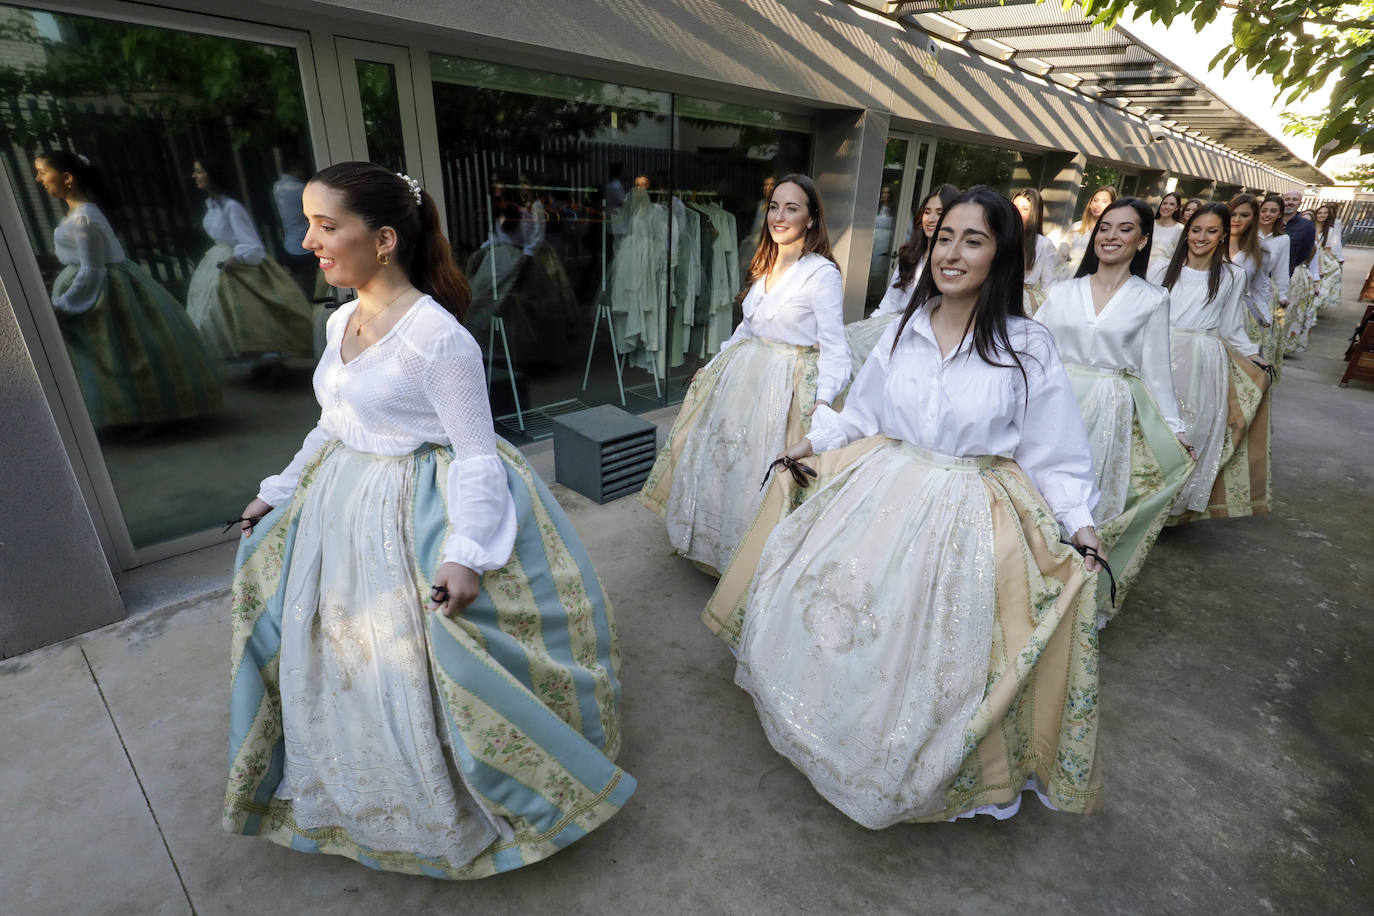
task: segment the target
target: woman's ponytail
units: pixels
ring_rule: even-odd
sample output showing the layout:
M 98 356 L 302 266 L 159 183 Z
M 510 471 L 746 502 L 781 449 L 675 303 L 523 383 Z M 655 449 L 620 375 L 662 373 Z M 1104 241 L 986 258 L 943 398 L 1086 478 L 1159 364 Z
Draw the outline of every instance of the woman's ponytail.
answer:
M 408 271 L 412 284 L 433 298 L 463 322 L 471 300 L 471 291 L 469 283 L 454 261 L 451 249 L 442 231 L 438 209 L 432 197 L 422 190 L 419 211 L 419 231 L 415 240 Z

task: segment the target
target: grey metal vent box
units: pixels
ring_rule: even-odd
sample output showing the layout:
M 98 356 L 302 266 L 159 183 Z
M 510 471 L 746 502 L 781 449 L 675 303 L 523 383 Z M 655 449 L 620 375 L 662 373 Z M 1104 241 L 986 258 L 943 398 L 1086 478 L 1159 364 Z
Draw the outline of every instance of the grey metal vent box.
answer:
M 655 425 L 612 405 L 603 405 L 554 417 L 552 421 L 555 461 L 555 477 L 557 482 L 601 504 L 638 491 L 649 474 L 656 456 L 657 432 Z

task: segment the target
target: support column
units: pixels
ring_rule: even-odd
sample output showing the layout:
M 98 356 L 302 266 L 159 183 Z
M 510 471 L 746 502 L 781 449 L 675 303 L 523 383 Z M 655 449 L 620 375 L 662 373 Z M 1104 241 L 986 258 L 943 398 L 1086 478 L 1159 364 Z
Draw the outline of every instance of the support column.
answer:
M 126 615 L 87 506 L 55 424 L 10 299 L 0 281 L 0 419 L 6 430 L 0 438 L 0 476 L 10 484 L 0 488 L 0 518 L 5 522 L 0 534 L 0 658 L 20 654 L 122 619 Z
M 872 252 L 878 199 L 883 171 L 890 117 L 886 112 L 852 110 L 817 116 L 814 138 L 813 176 L 824 205 L 832 252 L 844 276 L 844 315 L 846 322 L 862 319 Z
M 1167 190 L 1168 172 L 1163 170 L 1147 170 L 1141 170 L 1137 192 L 1137 196 L 1156 206 Z
M 1082 187 L 1084 171 L 1087 163 L 1086 157 L 1081 154 L 1061 152 L 1048 154 L 1046 158 L 1046 182 L 1042 192 L 1045 208 L 1045 234 L 1057 241 L 1064 239 L 1072 226 L 1074 209 Z

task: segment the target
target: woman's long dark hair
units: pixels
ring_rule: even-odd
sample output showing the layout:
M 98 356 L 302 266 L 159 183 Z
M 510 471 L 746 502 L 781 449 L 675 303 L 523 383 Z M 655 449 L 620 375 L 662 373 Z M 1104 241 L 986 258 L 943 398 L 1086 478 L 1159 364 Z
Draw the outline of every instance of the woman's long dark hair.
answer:
M 1024 317 L 1023 298 L 1025 269 L 1022 242 L 1023 229 L 1021 216 L 1009 199 L 987 185 L 977 185 L 956 196 L 943 212 L 932 238 L 937 238 L 945 220 L 953 209 L 963 203 L 981 207 L 995 246 L 993 259 L 965 328 L 964 336 L 972 327 L 974 350 L 986 364 L 1001 367 L 1017 367 L 1025 381 L 1026 372 L 1020 358 L 1011 345 L 1007 330 L 1007 317 Z M 939 294 L 933 266 L 921 274 L 909 304 L 903 313 L 893 344 L 893 351 L 912 315 Z M 1012 363 L 1000 362 L 997 357 L 1000 351 L 1011 357 Z
M 367 227 L 374 231 L 389 226 L 396 232 L 398 239 L 395 256 L 413 286 L 429 295 L 461 321 L 472 298 L 469 284 L 454 262 L 452 251 L 443 233 L 436 205 L 428 193 L 421 191 L 418 205 L 407 182 L 396 174 L 377 164 L 356 161 L 330 165 L 317 173 L 309 180 L 339 192 L 345 209 L 359 216 Z
M 1015 192 L 1011 198 L 1013 205 L 1017 198 L 1024 198 L 1030 203 L 1030 216 L 1023 223 L 1023 256 L 1027 272 L 1033 268 L 1036 259 L 1038 239 L 1043 230 L 1043 218 L 1044 212 L 1043 199 L 1039 191 L 1033 188 L 1025 188 Z
M 234 197 L 230 192 L 234 189 L 233 173 L 227 162 L 217 156 L 210 155 L 196 157 L 194 162 L 199 163 L 207 176 L 207 183 L 206 194 L 213 198 L 222 197 Z
M 812 227 L 806 231 L 803 243 L 803 255 L 816 253 L 837 264 L 832 254 L 826 226 L 822 202 L 813 182 L 808 176 L 800 174 L 790 174 L 777 179 L 769 203 L 783 184 L 792 183 L 801 188 L 806 196 L 808 212 L 812 219 Z M 744 286 L 735 302 L 741 302 L 752 284 L 769 273 L 777 260 L 778 247 L 766 225 L 751 261 Z
M 120 200 L 104 176 L 103 171 L 77 154 L 61 149 L 53 149 L 38 153 L 34 158 L 43 161 L 59 172 L 71 174 L 75 186 L 88 199 L 113 223 L 119 218 L 122 207 Z
M 1271 230 L 1274 235 L 1283 233 L 1285 228 L 1285 221 L 1283 201 L 1280 195 L 1271 193 L 1264 196 L 1260 202 L 1260 206 L 1266 203 L 1274 203 L 1278 205 L 1279 212 Z
M 1172 218 L 1176 223 L 1181 215 L 1183 204 L 1183 200 L 1178 192 L 1174 191 L 1168 191 L 1160 198 L 1160 203 L 1156 208 L 1153 215 L 1155 220 L 1160 219 L 1160 211 L 1163 201 L 1171 197 L 1174 198 L 1176 206 L 1175 214 Z
M 1095 251 L 1096 236 L 1101 224 L 1101 218 L 1113 210 L 1129 207 L 1134 210 L 1139 220 L 1142 234 L 1149 240 L 1145 246 L 1134 254 L 1130 264 L 1130 273 L 1144 280 L 1148 268 L 1152 246 L 1152 236 L 1154 225 L 1154 216 L 1148 204 L 1138 198 L 1127 197 L 1117 199 L 1104 210 L 1095 226 L 1090 242 L 1077 270 L 1075 278 L 1095 274 L 1099 267 L 1099 259 Z
M 911 284 L 917 267 L 922 258 L 928 254 L 930 240 L 925 236 L 921 223 L 921 215 L 932 198 L 940 199 L 943 212 L 959 194 L 959 189 L 949 184 L 943 184 L 931 190 L 922 200 L 913 217 L 913 230 L 911 236 L 899 249 L 897 254 L 898 266 L 898 278 L 893 285 L 897 288 L 905 288 Z
M 1192 226 L 1200 217 L 1210 214 L 1215 215 L 1221 220 L 1222 234 L 1214 251 L 1209 265 L 1208 292 L 1207 302 L 1213 300 L 1218 293 L 1223 265 L 1229 262 L 1230 212 L 1226 205 L 1216 202 L 1207 202 L 1198 207 L 1186 223 L 1179 243 L 1172 257 L 1160 284 L 1167 289 L 1172 289 L 1180 275 L 1189 253 L 1188 237 Z
M 1262 265 L 1262 252 L 1259 239 L 1259 210 L 1260 202 L 1256 197 L 1247 193 L 1242 193 L 1232 197 L 1227 205 L 1228 209 L 1234 215 L 1240 207 L 1248 205 L 1251 210 L 1252 217 L 1248 228 L 1242 236 L 1236 239 L 1238 249 L 1249 255 L 1257 271 Z

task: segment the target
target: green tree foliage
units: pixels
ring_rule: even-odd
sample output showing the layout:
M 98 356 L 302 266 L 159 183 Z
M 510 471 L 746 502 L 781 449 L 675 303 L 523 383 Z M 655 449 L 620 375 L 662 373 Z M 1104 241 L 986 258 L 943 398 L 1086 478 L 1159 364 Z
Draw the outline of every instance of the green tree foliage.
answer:
M 1363 190 L 1374 191 L 1374 163 L 1362 163 L 1336 176 L 1340 182 L 1353 183 L 1360 185 Z
M 1078 0 L 1088 18 L 1109 26 L 1126 15 L 1146 15 L 1153 21 L 1170 25 L 1175 19 L 1188 18 L 1199 29 L 1215 20 L 1222 9 L 1233 11 L 1232 44 L 1220 50 L 1209 66 L 1221 65 L 1227 75 L 1239 64 L 1252 73 L 1270 75 L 1284 103 L 1288 105 L 1334 80 L 1330 104 L 1317 123 L 1295 118 L 1286 129 L 1291 133 L 1312 138 L 1317 164 L 1336 154 L 1352 150 L 1374 153 L 1374 0 L 1346 2 L 1339 0 L 1156 0 Z M 1073 1 L 1062 0 L 1066 8 Z

